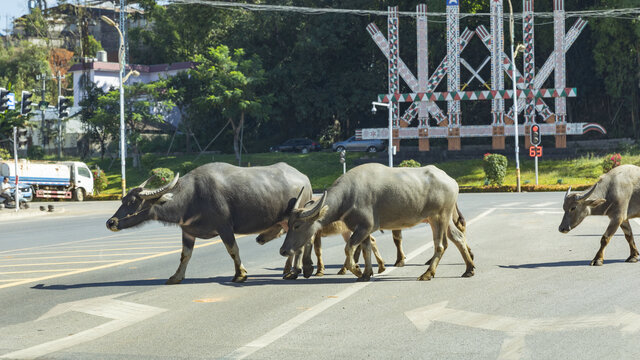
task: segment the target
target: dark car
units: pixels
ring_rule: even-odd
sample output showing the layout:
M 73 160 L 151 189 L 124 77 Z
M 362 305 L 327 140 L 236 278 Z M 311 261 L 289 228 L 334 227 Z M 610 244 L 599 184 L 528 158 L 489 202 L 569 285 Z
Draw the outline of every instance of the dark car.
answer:
M 295 139 L 290 139 L 284 142 L 283 144 L 271 147 L 270 150 L 272 152 L 287 152 L 285 151 L 296 152 L 307 153 L 311 151 L 321 151 L 321 145 L 314 141 L 307 138 L 293 138 Z
M 332 150 L 339 152 L 343 150 L 352 151 L 359 151 L 376 152 L 385 150 L 386 146 L 385 141 L 377 139 L 363 140 L 357 140 L 355 136 L 353 136 L 348 139 L 343 141 L 337 142 L 332 145 Z

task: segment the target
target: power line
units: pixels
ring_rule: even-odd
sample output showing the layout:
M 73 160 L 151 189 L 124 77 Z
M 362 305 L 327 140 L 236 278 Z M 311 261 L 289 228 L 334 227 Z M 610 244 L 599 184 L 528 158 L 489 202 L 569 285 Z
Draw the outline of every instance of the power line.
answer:
M 317 8 L 277 5 L 253 4 L 221 1 L 203 0 L 167 0 L 168 3 L 181 4 L 196 4 L 205 5 L 218 8 L 235 9 L 254 11 L 282 12 L 297 13 L 308 15 L 339 14 L 362 16 L 388 16 L 387 11 L 375 10 L 353 9 Z M 634 20 L 639 19 L 640 15 L 640 8 L 625 8 L 623 9 L 607 9 L 572 11 L 564 11 L 567 18 L 575 17 L 592 18 L 612 18 Z M 490 13 L 460 13 L 460 18 L 490 16 Z M 554 18 L 554 12 L 535 12 L 536 18 Z M 416 17 L 416 12 L 403 12 L 399 11 L 397 16 L 410 17 Z M 426 14 L 431 17 L 446 17 L 446 13 L 438 12 L 430 12 Z M 522 14 L 514 14 L 514 18 L 522 18 Z M 503 16 L 507 18 L 508 14 Z

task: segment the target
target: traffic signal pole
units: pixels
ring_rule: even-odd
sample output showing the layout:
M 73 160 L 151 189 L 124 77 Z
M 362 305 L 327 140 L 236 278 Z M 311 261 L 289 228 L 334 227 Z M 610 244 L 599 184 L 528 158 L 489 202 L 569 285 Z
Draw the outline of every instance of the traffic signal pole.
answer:
M 18 164 L 17 141 L 17 127 L 13 126 L 13 135 L 14 139 L 13 143 L 14 149 L 14 155 L 15 177 L 15 189 L 14 193 L 15 201 L 15 211 L 18 212 L 20 207 L 20 192 L 18 184 L 19 183 L 18 168 Z

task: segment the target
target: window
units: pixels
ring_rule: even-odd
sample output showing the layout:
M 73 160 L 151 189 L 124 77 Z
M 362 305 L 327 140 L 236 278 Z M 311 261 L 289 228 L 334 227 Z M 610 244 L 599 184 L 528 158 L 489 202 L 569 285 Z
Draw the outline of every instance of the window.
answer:
M 85 167 L 78 167 L 78 175 L 83 177 L 90 178 L 91 178 L 90 170 Z

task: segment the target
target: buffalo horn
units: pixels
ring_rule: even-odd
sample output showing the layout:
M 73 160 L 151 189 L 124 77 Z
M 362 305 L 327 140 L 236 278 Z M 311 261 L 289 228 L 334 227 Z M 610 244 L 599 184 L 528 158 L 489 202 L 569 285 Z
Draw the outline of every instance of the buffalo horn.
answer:
M 293 209 L 297 209 L 299 207 L 301 200 L 302 195 L 304 191 L 304 187 L 302 187 L 298 196 L 296 199 L 295 205 L 294 205 Z
M 569 195 L 571 191 L 571 186 L 569 186 L 569 187 L 566 193 L 565 194 L 565 198 L 564 196 L 565 200 Z
M 581 195 L 580 195 L 575 199 L 578 201 L 580 201 L 588 198 L 594 191 L 596 187 L 597 183 L 596 183 L 585 193 Z
M 138 188 L 144 189 L 144 188 L 149 181 L 154 177 L 152 176 L 150 177 L 138 186 Z
M 327 192 L 325 191 L 322 196 L 315 205 L 312 209 L 306 210 L 301 213 L 300 216 L 301 219 L 307 218 L 316 215 L 322 208 L 324 204 L 326 198 Z
M 153 199 L 159 198 L 173 188 L 176 184 L 179 178 L 179 173 L 176 173 L 176 174 L 173 180 L 168 184 L 158 189 L 150 190 L 144 190 L 140 192 L 138 196 L 144 200 Z

